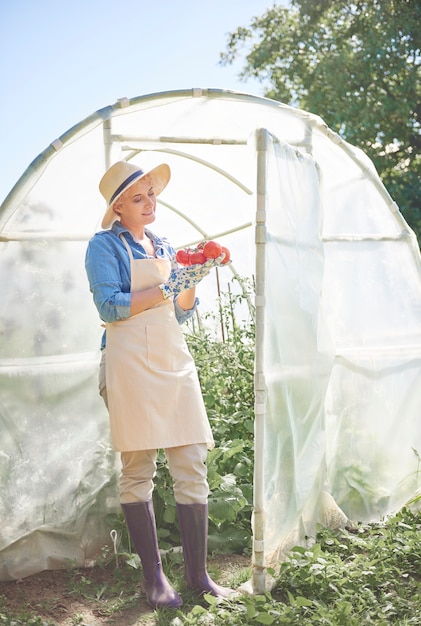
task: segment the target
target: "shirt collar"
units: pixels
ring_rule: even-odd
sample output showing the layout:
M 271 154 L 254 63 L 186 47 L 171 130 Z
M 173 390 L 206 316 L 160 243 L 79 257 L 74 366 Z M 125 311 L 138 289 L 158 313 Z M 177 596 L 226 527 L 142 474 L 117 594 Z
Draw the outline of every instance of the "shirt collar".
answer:
M 121 225 L 121 221 L 117 220 L 112 224 L 111 231 L 118 236 L 121 234 L 128 234 L 134 242 L 131 232 L 128 229 Z M 152 232 L 149 229 L 145 228 L 145 233 L 148 237 L 152 239 L 154 245 L 157 252 L 162 248 L 163 244 L 163 240 L 157 236 Z

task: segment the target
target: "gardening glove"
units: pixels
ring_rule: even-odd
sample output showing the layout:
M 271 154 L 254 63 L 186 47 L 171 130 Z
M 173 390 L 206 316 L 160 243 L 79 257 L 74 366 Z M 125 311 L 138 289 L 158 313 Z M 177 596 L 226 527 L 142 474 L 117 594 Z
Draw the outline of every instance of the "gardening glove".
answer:
M 214 259 L 208 259 L 204 264 L 196 264 L 191 266 L 179 267 L 177 263 L 173 260 L 170 275 L 166 283 L 159 285 L 164 298 L 165 299 L 176 296 L 184 291 L 192 288 L 197 285 L 200 281 L 208 275 L 213 267 L 219 266 L 222 262 L 225 256 L 225 253 Z

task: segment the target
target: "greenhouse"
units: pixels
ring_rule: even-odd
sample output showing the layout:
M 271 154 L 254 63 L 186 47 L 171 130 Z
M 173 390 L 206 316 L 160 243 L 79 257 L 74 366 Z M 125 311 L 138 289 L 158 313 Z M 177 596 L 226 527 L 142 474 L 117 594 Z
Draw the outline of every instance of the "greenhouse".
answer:
M 255 343 L 254 472 L 252 588 L 255 593 L 265 589 L 266 568 L 278 565 L 292 546 L 305 543 L 318 524 L 335 528 L 352 521 L 376 521 L 399 509 L 421 493 L 419 406 L 421 402 L 421 268 L 418 242 L 366 155 L 340 138 L 317 116 L 262 97 L 222 90 L 192 89 L 123 99 L 96 112 L 53 141 L 28 167 L 0 207 L 0 274 L 3 287 L 0 356 L 0 421 L 3 442 L 0 451 L 0 498 L 3 523 L 0 532 L 0 580 L 16 580 L 43 570 L 91 563 L 111 537 L 106 515 L 118 512 L 118 459 L 111 448 L 107 413 L 96 388 L 102 326 L 91 297 L 83 263 L 88 240 L 99 229 L 105 206 L 97 185 L 106 168 L 118 160 L 127 160 L 147 170 L 163 162 L 170 164 L 173 180 L 159 197 L 155 231 L 168 237 L 176 248 L 215 238 L 231 250 L 232 263 L 225 271 L 205 279 L 200 287 L 201 311 L 210 310 L 233 276 L 254 278 Z

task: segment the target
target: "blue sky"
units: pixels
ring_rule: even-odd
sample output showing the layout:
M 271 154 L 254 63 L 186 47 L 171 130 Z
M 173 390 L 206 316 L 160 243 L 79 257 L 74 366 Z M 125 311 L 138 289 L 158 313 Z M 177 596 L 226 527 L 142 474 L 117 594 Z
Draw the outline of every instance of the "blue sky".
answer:
M 1 152 L 0 203 L 33 160 L 57 137 L 90 114 L 124 97 L 131 98 L 151 93 L 195 87 L 229 89 L 262 95 L 262 88 L 257 81 L 240 82 L 238 75 L 241 65 L 223 67 L 218 64 L 220 52 L 225 50 L 229 33 L 241 26 L 249 26 L 252 17 L 261 15 L 274 4 L 272 0 L 84 0 L 0 0 L 0 75 L 1 79 L 0 122 Z

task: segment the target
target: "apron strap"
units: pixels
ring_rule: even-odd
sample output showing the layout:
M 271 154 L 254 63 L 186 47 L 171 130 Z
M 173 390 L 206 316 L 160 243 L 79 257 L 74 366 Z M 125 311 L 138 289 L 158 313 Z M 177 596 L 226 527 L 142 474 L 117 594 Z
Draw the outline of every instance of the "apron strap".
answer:
M 119 236 L 123 242 L 127 250 L 131 261 L 134 261 L 132 251 L 126 239 L 122 233 Z
M 123 242 L 127 250 L 129 256 L 130 262 L 130 269 L 131 277 L 133 274 L 133 264 L 134 260 L 133 256 L 132 251 L 123 234 L 121 233 L 119 236 Z
M 149 263 L 154 269 L 154 276 L 157 281 L 148 286 L 155 286 L 160 284 L 168 279 L 170 272 L 170 266 L 171 264 L 169 259 L 160 258 L 146 259 L 134 259 L 132 251 L 123 234 L 119 235 L 127 250 L 130 259 L 131 293 L 134 289 L 133 282 L 135 280 L 136 289 L 139 289 L 138 282 L 132 277 L 137 276 L 136 269 L 139 263 L 142 265 L 142 271 Z M 146 288 L 146 285 L 142 288 Z

